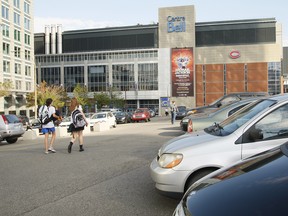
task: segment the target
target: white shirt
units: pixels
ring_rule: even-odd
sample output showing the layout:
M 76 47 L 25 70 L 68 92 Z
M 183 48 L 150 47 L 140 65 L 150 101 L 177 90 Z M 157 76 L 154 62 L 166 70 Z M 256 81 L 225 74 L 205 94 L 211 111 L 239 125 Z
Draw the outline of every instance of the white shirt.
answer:
M 55 107 L 51 106 L 49 106 L 48 109 L 48 116 L 50 117 L 55 113 L 56 113 Z M 48 124 L 44 125 L 42 125 L 42 128 L 51 128 L 55 127 L 53 120 L 52 122 L 51 120 Z

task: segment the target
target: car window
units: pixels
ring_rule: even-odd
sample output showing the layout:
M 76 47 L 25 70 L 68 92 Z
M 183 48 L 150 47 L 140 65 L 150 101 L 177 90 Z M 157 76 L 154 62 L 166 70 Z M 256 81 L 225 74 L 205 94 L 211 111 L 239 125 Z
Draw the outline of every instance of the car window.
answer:
M 233 109 L 228 112 L 228 116 L 232 115 L 233 114 L 248 104 L 242 104 L 242 105 L 237 107 Z
M 15 115 L 5 115 L 6 119 L 7 119 L 8 123 L 19 123 L 20 122 L 18 117 Z
M 226 136 L 232 133 L 252 118 L 265 109 L 271 106 L 276 103 L 276 101 L 268 99 L 264 100 L 260 100 L 246 106 L 241 110 L 232 115 L 225 120 L 219 124 L 216 124 L 205 129 L 205 132 L 218 136 Z
M 255 124 L 248 130 L 244 133 L 243 138 L 243 142 L 245 143 L 250 142 L 254 142 L 263 140 L 267 140 L 284 138 L 288 138 L 288 104 L 285 105 L 280 107 L 267 115 Z

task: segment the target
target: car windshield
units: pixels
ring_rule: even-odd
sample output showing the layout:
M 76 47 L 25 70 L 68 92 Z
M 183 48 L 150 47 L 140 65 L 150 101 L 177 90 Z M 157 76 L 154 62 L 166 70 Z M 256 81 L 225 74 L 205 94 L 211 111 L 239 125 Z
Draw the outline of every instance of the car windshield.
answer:
M 6 119 L 7 119 L 8 123 L 19 123 L 20 122 L 17 116 L 13 115 L 5 115 Z
M 246 106 L 243 109 L 236 113 L 232 115 L 228 118 L 219 124 L 214 124 L 214 125 L 204 129 L 205 131 L 206 132 L 212 135 L 219 136 L 226 136 L 232 133 L 252 118 L 262 111 L 268 107 L 269 107 L 276 103 L 276 101 L 274 100 L 267 99 L 265 100 L 260 100 L 256 102 Z
M 143 113 L 145 111 L 143 110 L 138 109 L 140 110 L 135 110 L 135 113 Z
M 117 116 L 125 116 L 125 113 L 123 112 L 118 112 L 114 115 Z
M 106 118 L 106 114 L 105 113 L 103 114 L 97 114 L 92 118 L 96 119 L 95 118 L 97 119 L 102 118 Z

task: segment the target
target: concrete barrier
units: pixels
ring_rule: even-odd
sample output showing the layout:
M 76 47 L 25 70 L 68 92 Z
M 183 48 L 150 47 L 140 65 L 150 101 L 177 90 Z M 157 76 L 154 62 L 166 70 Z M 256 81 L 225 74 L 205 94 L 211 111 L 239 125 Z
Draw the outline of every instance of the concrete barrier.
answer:
M 25 133 L 23 135 L 23 139 L 26 140 L 31 140 L 36 139 L 39 135 L 39 130 L 37 129 L 33 129 L 31 130 L 25 131 Z
M 94 123 L 93 127 L 93 131 L 96 132 L 105 131 L 110 130 L 110 128 L 109 123 L 105 122 L 96 122 L 98 123 Z
M 58 127 L 54 128 L 56 129 L 56 137 L 66 137 L 70 135 L 70 133 L 67 133 L 67 127 Z

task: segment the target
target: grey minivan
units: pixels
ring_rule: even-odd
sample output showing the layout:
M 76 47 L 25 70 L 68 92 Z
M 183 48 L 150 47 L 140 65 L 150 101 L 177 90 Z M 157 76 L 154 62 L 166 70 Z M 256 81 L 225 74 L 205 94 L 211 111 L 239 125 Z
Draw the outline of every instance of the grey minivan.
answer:
M 167 195 L 181 195 L 196 181 L 206 175 L 218 169 L 245 158 L 279 145 L 288 140 L 288 93 L 281 95 L 277 95 L 262 99 L 246 106 L 220 123 L 201 130 L 177 137 L 169 141 L 160 148 L 157 155 L 150 165 L 150 170 L 151 176 L 156 184 L 156 188 Z
M 0 116 L 0 141 L 2 141 L 6 140 L 8 144 L 9 143 L 11 144 L 16 142 L 20 136 L 21 137 L 25 132 L 25 131 L 22 124 L 17 116 L 13 114 L 3 114 L 1 115 Z

